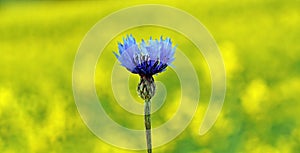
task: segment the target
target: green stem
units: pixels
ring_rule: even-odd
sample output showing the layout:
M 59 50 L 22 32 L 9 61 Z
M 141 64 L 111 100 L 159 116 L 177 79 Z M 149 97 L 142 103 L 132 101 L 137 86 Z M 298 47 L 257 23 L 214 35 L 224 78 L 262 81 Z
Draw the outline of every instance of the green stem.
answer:
M 147 151 L 148 153 L 152 153 L 152 149 L 151 134 L 151 115 L 150 110 L 151 112 L 151 106 L 150 99 L 146 99 L 145 102 L 145 117 L 144 115 L 145 119 L 144 117 L 145 121 L 146 135 L 147 147 Z

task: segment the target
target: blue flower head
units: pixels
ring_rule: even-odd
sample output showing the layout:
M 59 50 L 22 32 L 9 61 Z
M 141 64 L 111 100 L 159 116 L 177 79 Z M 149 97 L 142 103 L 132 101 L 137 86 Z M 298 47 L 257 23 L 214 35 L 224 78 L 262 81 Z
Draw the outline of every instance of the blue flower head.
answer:
M 159 73 L 165 70 L 167 66 L 171 64 L 174 59 L 174 55 L 176 47 L 172 47 L 172 43 L 170 38 L 163 39 L 161 36 L 160 40 L 156 40 L 158 39 L 153 40 L 150 36 L 150 39 L 146 42 L 143 40 L 138 44 L 135 39 L 132 35 L 127 36 L 127 37 L 123 39 L 123 43 L 118 43 L 119 54 L 114 52 L 115 55 L 120 62 L 122 66 L 126 67 L 130 72 L 141 75 L 147 76 L 151 76 L 155 74 Z

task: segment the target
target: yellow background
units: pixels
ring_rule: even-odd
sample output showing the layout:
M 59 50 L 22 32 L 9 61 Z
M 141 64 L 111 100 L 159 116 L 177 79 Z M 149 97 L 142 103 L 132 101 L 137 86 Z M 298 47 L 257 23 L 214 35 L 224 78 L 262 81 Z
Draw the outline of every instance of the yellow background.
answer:
M 97 2 L 91 1 L 57 1 L 33 2 L 29 1 L 15 2 L 0 1 L 0 153 L 59 153 L 63 153 L 142 152 L 146 151 L 130 151 L 116 148 L 100 140 L 90 132 L 81 119 L 74 102 L 72 90 L 72 68 L 77 49 L 86 33 L 95 23 L 107 15 L 120 9 L 139 4 L 165 4 L 179 8 L 193 15 L 203 23 L 212 34 L 219 46 L 225 62 L 227 77 L 227 92 L 223 109 L 214 127 L 205 136 L 198 136 L 198 130 L 210 95 L 209 74 L 205 62 L 196 61 L 203 56 L 194 53 L 198 50 L 185 38 L 174 32 L 163 29 L 149 27 L 130 30 L 113 39 L 104 52 L 105 62 L 111 66 L 116 59 L 111 52 L 117 49 L 117 41 L 121 41 L 122 36 L 128 33 L 136 34 L 138 38 L 148 38 L 150 34 L 156 37 L 160 36 L 162 31 L 170 35 L 175 44 L 185 49 L 185 53 L 189 56 L 197 71 L 201 85 L 201 98 L 198 110 L 192 122 L 184 132 L 171 142 L 161 147 L 154 149 L 153 153 L 223 153 L 227 152 L 258 153 L 292 153 L 300 150 L 300 123 L 299 118 L 300 104 L 298 99 L 300 92 L 300 57 L 299 2 L 291 0 L 273 0 L 255 1 L 247 0 L 243 1 L 237 0 L 230 1 L 218 0 L 214 1 L 170 1 L 101 1 Z M 112 97 L 110 92 L 104 92 L 110 85 L 109 75 L 102 72 L 111 71 L 104 65 L 98 64 L 96 75 L 96 83 L 99 97 L 106 96 L 103 104 L 111 117 L 121 124 L 132 128 L 143 129 L 143 124 L 139 117 L 133 116 L 131 120 L 124 120 L 125 111 L 119 108 Z M 166 99 L 170 101 L 158 113 L 153 116 L 153 127 L 158 126 L 170 118 L 177 108 L 176 98 L 178 83 L 172 83 L 166 78 L 173 75 L 172 71 L 168 70 L 156 78 L 164 82 L 170 93 Z M 134 96 L 138 77 L 131 74 L 129 85 Z M 169 103 L 174 100 L 174 104 Z

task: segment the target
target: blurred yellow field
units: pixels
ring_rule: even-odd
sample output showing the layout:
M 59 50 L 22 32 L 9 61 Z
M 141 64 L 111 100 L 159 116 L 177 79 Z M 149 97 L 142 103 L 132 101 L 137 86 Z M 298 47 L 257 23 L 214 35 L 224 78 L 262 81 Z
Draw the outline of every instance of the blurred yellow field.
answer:
M 117 43 L 127 34 L 134 34 L 138 40 L 151 37 L 158 38 L 162 35 L 171 37 L 173 42 L 181 49 L 190 60 L 198 75 L 201 93 L 197 111 L 191 123 L 176 139 L 160 147 L 154 149 L 153 153 L 231 153 L 235 152 L 248 153 L 297 153 L 300 149 L 300 123 L 299 118 L 300 104 L 298 99 L 300 92 L 300 28 L 300 15 L 298 2 L 292 0 L 270 1 L 228 1 L 220 0 L 203 2 L 193 1 L 188 2 L 180 1 L 167 2 L 154 0 L 145 2 L 135 1 L 54 1 L 36 2 L 26 1 L 20 2 L 0 1 L 0 153 L 37 153 L 41 152 L 58 153 L 107 153 L 127 153 L 131 152 L 140 153 L 147 152 L 122 149 L 113 146 L 101 140 L 91 132 L 82 120 L 75 104 L 72 88 L 72 77 L 73 63 L 79 46 L 88 31 L 100 20 L 106 16 L 120 9 L 135 5 L 152 3 L 172 6 L 187 12 L 197 18 L 210 32 L 218 44 L 225 63 L 227 89 L 223 109 L 215 124 L 210 131 L 203 136 L 199 135 L 199 126 L 202 121 L 211 93 L 211 80 L 207 64 L 195 45 L 183 35 L 173 30 L 155 26 L 143 26 L 130 29 L 121 33 L 110 41 L 104 49 L 95 71 L 95 84 L 101 104 L 109 116 L 119 124 L 132 129 L 144 129 L 143 117 L 129 113 L 119 106 L 113 95 L 111 80 L 112 70 L 115 65 L 116 59 L 112 52 L 118 49 Z M 170 68 L 163 74 L 154 77 L 163 84 L 167 93 L 165 104 L 152 116 L 153 127 L 158 127 L 170 119 L 176 112 L 179 106 L 180 90 L 180 84 L 175 72 Z M 133 99 L 142 103 L 136 93 L 136 86 L 140 77 L 129 73 L 129 89 Z M 111 136 L 117 135 L 112 131 Z

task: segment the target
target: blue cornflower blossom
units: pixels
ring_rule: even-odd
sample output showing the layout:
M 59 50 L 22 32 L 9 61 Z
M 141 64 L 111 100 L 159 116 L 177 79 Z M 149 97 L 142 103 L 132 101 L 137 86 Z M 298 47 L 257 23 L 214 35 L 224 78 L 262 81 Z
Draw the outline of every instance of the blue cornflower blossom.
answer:
M 174 55 L 176 47 L 172 47 L 172 43 L 170 38 L 163 39 L 163 36 L 159 40 L 155 39 L 154 41 L 151 37 L 146 43 L 143 39 L 139 45 L 135 39 L 132 35 L 127 36 L 127 37 L 123 39 L 123 44 L 119 42 L 118 44 L 119 54 L 114 52 L 115 55 L 121 63 L 121 65 L 127 68 L 130 72 L 144 76 L 151 76 L 155 74 L 159 73 L 165 70 L 167 66 L 171 64 L 174 59 Z
M 164 71 L 168 65 L 172 63 L 174 59 L 174 55 L 176 47 L 172 47 L 172 43 L 170 38 L 163 39 L 161 36 L 160 40 L 156 40 L 158 39 L 152 40 L 151 36 L 146 43 L 143 39 L 140 44 L 136 43 L 135 38 L 131 35 L 127 36 L 127 37 L 123 39 L 123 43 L 118 43 L 119 54 L 113 52 L 117 58 L 121 63 L 121 65 L 127 68 L 131 72 L 140 75 L 140 83 L 138 84 L 137 91 L 140 97 L 145 100 L 145 126 L 146 132 L 147 152 L 152 153 L 151 128 L 151 119 L 150 115 L 151 115 L 150 111 L 151 107 L 150 100 L 154 96 L 155 92 L 155 83 L 153 77 L 153 75 Z

